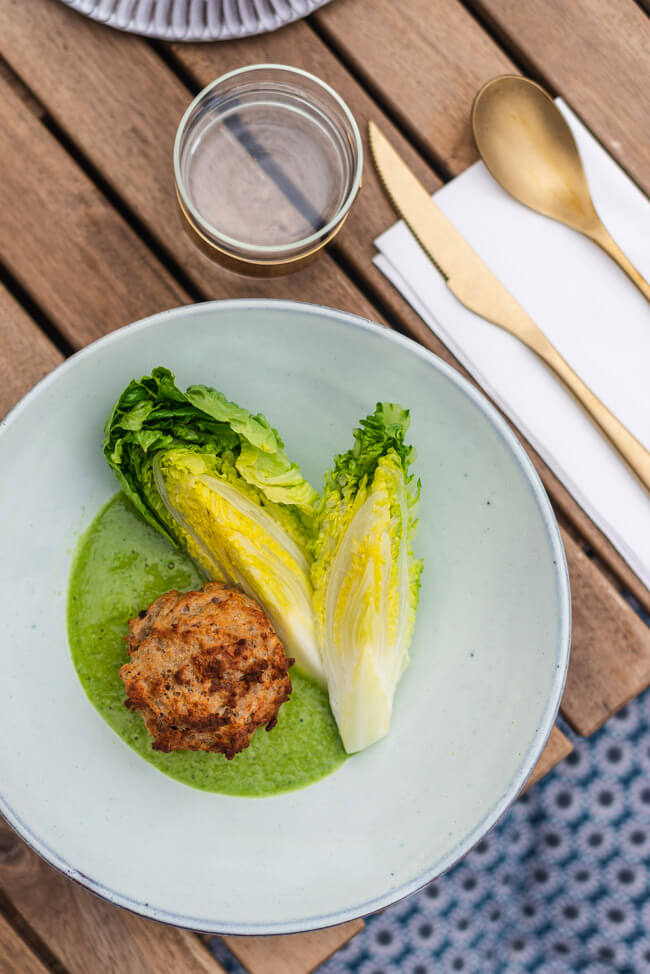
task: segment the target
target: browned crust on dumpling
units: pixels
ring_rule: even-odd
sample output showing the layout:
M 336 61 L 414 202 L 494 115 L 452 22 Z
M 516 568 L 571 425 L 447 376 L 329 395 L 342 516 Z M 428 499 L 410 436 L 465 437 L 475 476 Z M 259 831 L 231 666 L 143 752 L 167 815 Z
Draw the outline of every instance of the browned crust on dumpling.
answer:
M 154 739 L 153 748 L 165 752 L 188 749 L 221 752 L 229 759 L 248 746 L 255 731 L 263 725 L 270 729 L 275 725 L 280 706 L 289 698 L 292 688 L 289 672 L 293 660 L 289 659 L 267 616 L 256 602 L 242 593 L 214 582 L 206 584 L 200 591 L 185 593 L 171 591 L 161 597 L 129 623 L 127 641 L 130 661 L 119 669 L 127 694 L 126 706 L 141 713 L 147 730 Z

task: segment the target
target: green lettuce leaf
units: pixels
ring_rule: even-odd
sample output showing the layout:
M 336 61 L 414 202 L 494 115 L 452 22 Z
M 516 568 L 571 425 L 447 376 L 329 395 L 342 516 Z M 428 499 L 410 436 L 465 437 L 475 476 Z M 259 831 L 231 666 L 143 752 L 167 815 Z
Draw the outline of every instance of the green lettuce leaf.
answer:
M 326 474 L 324 489 L 316 518 L 316 530 L 312 548 L 315 557 L 311 569 L 318 638 L 329 689 L 330 702 L 346 751 L 355 752 L 371 745 L 389 732 L 393 701 L 398 682 L 409 661 L 408 650 L 415 623 L 422 562 L 414 557 L 412 547 L 420 485 L 408 471 L 415 457 L 413 448 L 404 442 L 409 423 L 409 412 L 396 404 L 378 403 L 375 412 L 360 422 L 353 448 L 335 458 L 333 469 Z
M 195 384 L 182 393 L 168 369 L 156 368 L 150 376 L 131 381 L 118 400 L 105 425 L 104 453 L 126 494 L 149 523 L 176 544 L 184 547 L 210 577 L 239 587 L 262 604 L 287 651 L 307 674 L 322 683 L 325 678 L 315 637 L 310 573 L 313 522 L 318 496 L 296 465 L 288 459 L 280 436 L 263 415 L 254 415 L 211 388 Z

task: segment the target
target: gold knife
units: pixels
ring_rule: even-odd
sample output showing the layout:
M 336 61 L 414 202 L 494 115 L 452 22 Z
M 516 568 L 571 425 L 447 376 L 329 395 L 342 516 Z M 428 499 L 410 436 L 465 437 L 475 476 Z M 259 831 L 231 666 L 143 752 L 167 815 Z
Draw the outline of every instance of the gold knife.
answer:
M 650 453 L 580 379 L 552 344 L 451 223 L 375 124 L 369 122 L 369 137 L 372 156 L 382 183 L 392 204 L 444 278 L 447 285 L 457 298 L 471 311 L 506 330 L 525 344 L 549 366 L 590 416 L 644 486 L 650 492 Z

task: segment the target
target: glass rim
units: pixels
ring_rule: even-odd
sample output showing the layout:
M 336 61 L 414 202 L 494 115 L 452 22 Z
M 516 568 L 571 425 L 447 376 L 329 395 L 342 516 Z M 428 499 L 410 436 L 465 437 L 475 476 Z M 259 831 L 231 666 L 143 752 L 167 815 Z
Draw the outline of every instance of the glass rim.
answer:
M 300 68 L 276 63 L 245 66 L 235 69 L 220 76 L 202 89 L 189 104 L 180 121 L 175 138 L 173 152 L 173 163 L 175 182 L 185 216 L 211 245 L 213 237 L 215 247 L 244 261 L 269 262 L 276 258 L 288 261 L 295 251 L 299 256 L 304 249 L 314 247 L 320 243 L 326 243 L 346 217 L 360 188 L 363 164 L 363 147 L 358 125 L 347 104 L 335 90 L 320 78 Z M 289 244 L 263 245 L 250 244 L 232 237 L 220 231 L 201 216 L 191 200 L 181 173 L 181 143 L 186 132 L 189 120 L 195 109 L 217 86 L 239 75 L 255 72 L 262 70 L 287 72 L 308 79 L 321 88 L 342 110 L 351 130 L 355 154 L 355 165 L 351 184 L 343 202 L 326 225 L 316 232 Z

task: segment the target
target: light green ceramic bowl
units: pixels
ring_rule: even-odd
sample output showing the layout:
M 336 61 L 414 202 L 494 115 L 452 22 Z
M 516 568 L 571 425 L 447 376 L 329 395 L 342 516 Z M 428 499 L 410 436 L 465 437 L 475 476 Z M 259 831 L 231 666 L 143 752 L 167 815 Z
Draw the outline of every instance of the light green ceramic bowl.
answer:
M 399 335 L 342 312 L 286 302 L 231 301 L 174 309 L 107 336 L 59 367 L 20 403 L 0 430 L 0 616 L 3 620 L 0 698 L 0 811 L 47 861 L 114 903 L 175 925 L 236 934 L 280 934 L 335 924 L 384 907 L 448 869 L 488 831 L 519 792 L 544 746 L 559 705 L 569 654 L 570 600 L 563 548 L 548 499 L 529 460 L 501 418 L 480 394 L 439 359 Z M 75 539 L 117 486 L 101 455 L 103 420 L 126 382 L 160 363 L 174 370 L 181 387 L 196 381 L 214 385 L 243 405 L 262 411 L 282 432 L 289 452 L 316 485 L 334 454 L 348 444 L 353 426 L 380 400 L 397 400 L 410 408 L 423 490 L 417 549 L 426 562 L 411 662 L 398 689 L 391 735 L 310 788 L 266 799 L 243 799 L 195 791 L 169 779 L 144 762 L 111 731 L 88 702 L 73 668 L 66 638 L 66 585 Z

